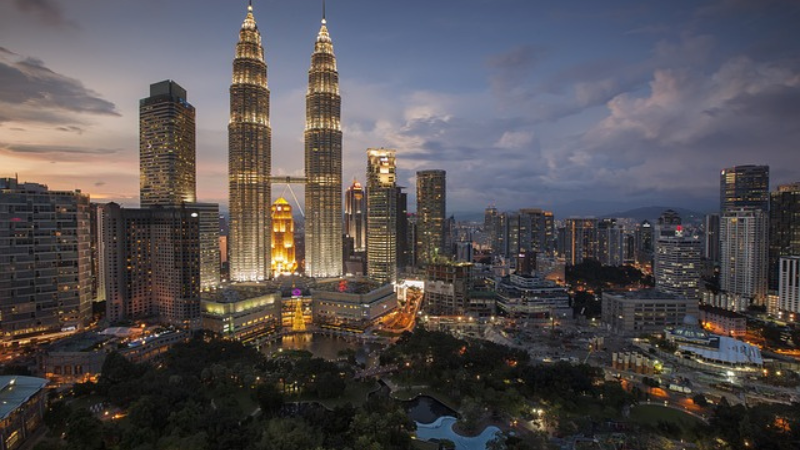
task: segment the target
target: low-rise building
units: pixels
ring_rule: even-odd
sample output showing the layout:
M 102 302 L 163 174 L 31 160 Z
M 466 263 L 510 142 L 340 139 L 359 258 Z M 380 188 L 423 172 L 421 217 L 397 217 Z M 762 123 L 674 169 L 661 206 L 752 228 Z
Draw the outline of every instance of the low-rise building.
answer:
M 113 343 L 117 340 L 112 336 L 89 332 L 77 334 L 44 347 L 37 354 L 37 373 L 57 385 L 80 383 L 88 381 L 95 381 L 101 370 L 107 354 L 118 347 Z
M 165 329 L 159 328 L 136 334 L 117 332 L 88 332 L 80 333 L 41 348 L 36 357 L 38 374 L 46 378 L 56 385 L 67 385 L 89 381 L 95 381 L 100 374 L 107 355 L 115 351 L 135 363 L 150 361 L 164 353 L 175 344 L 187 341 L 190 335 L 189 331 L 178 329 Z
M 684 357 L 703 363 L 720 367 L 749 370 L 761 368 L 764 362 L 759 347 L 727 336 L 712 335 L 697 325 L 697 319 L 689 314 L 685 319 L 683 324 L 667 330 L 666 338 L 678 345 L 678 352 Z
M 233 285 L 217 291 L 202 294 L 201 306 L 202 324 L 203 329 L 211 331 L 221 336 L 246 342 L 274 332 L 280 327 L 281 323 L 282 304 L 280 291 L 269 289 L 261 285 Z
M 521 319 L 539 319 L 548 320 L 556 318 L 563 319 L 571 316 L 571 310 L 569 304 L 569 295 L 565 288 L 539 275 L 512 274 L 497 282 L 495 288 L 498 310 L 510 317 Z
M 0 450 L 14 450 L 21 447 L 28 437 L 32 435 L 42 422 L 46 407 L 45 387 L 48 383 L 47 379 L 23 376 L 0 376 Z
M 684 319 L 688 314 L 697 317 L 698 311 L 697 300 L 688 298 L 654 289 L 647 289 L 643 290 L 618 293 L 604 293 L 602 301 L 602 320 L 614 331 L 625 334 L 647 334 L 659 332 L 663 332 L 665 328 L 672 327 L 682 324 Z
M 314 323 L 324 328 L 335 328 L 353 331 L 361 331 L 381 317 L 397 308 L 397 296 L 391 283 L 383 284 L 370 280 L 350 280 L 344 279 L 326 283 L 320 283 L 312 289 Z
M 737 337 L 745 336 L 747 331 L 747 321 L 746 317 L 738 313 L 709 305 L 699 305 L 700 321 L 704 329 L 716 334 Z
M 430 315 L 445 315 L 460 316 L 469 312 L 469 293 L 472 288 L 471 263 L 453 263 L 448 261 L 442 262 L 438 261 L 430 263 L 426 268 L 424 300 L 424 308 Z

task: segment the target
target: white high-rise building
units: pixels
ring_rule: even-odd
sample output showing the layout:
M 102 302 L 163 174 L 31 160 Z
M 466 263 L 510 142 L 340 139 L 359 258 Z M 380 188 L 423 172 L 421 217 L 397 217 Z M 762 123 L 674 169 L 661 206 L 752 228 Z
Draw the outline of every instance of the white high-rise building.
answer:
M 655 244 L 654 261 L 654 275 L 657 289 L 693 299 L 699 299 L 700 264 L 702 249 L 702 241 L 696 236 L 692 236 L 685 232 L 680 216 L 674 210 L 666 210 L 658 220 L 654 237 Z
M 683 230 L 679 230 L 675 236 L 667 236 L 659 237 L 656 241 L 656 248 L 654 262 L 654 271 L 656 287 L 664 291 L 695 299 L 699 297 L 700 265 L 702 242 L 698 237 L 684 235 Z
M 779 292 L 778 299 L 779 310 L 791 314 L 795 314 L 800 313 L 800 256 L 780 257 L 779 266 Z
M 730 209 L 724 212 L 720 220 L 721 264 L 720 279 L 721 289 L 731 296 L 747 299 L 752 303 L 762 305 L 766 302 L 767 286 L 768 221 L 766 212 L 758 208 L 748 207 Z

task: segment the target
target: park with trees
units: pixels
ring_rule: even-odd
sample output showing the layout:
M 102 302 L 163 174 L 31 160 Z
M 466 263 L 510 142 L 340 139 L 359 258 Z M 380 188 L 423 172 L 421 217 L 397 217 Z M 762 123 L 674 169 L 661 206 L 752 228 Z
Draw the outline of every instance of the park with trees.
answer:
M 285 351 L 269 357 L 240 343 L 201 335 L 174 347 L 154 364 L 134 364 L 115 352 L 108 355 L 98 382 L 75 385 L 70 393 L 53 394 L 45 419 L 49 434 L 34 447 L 39 450 L 95 450 L 260 449 L 366 450 L 428 448 L 412 438 L 416 427 L 406 411 L 406 401 L 420 394 L 431 396 L 458 412 L 456 431 L 464 435 L 475 435 L 491 424 L 504 431 L 489 443 L 491 449 L 522 450 L 549 448 L 550 437 L 603 434 L 619 426 L 642 448 L 666 448 L 671 439 L 683 438 L 705 449 L 773 448 L 781 450 L 795 448 L 800 439 L 800 405 L 731 406 L 724 402 L 713 407 L 710 422 L 672 423 L 667 416 L 643 422 L 627 415 L 633 405 L 644 400 L 641 392 L 627 391 L 615 380 L 606 380 L 601 368 L 564 362 L 533 364 L 525 351 L 475 339 L 466 340 L 420 328 L 404 334 L 380 355 L 381 364 L 400 368 L 386 380 L 392 391 L 372 381 L 356 381 L 357 364 L 346 355 L 335 361 L 326 361 L 303 351 Z

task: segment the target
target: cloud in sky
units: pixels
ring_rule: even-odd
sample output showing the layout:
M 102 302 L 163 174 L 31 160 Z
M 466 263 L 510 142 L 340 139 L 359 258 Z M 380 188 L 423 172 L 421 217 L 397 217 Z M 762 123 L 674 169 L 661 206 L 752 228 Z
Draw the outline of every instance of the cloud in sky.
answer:
M 119 115 L 114 104 L 102 98 L 95 92 L 85 87 L 82 82 L 51 70 L 41 60 L 31 57 L 26 57 L 4 48 L 0 48 L 0 112 L 0 122 L 35 122 L 57 124 L 66 124 L 83 123 L 83 119 L 75 117 L 76 113 L 81 114 L 115 116 Z
M 14 0 L 14 4 L 16 8 L 25 13 L 32 14 L 44 24 L 52 26 L 60 26 L 73 28 L 77 26 L 75 23 L 66 19 L 60 6 L 53 0 Z
M 789 0 L 696 2 L 681 0 L 664 5 L 627 0 L 585 4 L 579 11 L 562 11 L 527 0 L 472 1 L 464 9 L 412 0 L 401 6 L 355 0 L 335 7 L 331 23 L 342 82 L 345 185 L 355 176 L 363 181 L 367 147 L 397 148 L 400 184 L 408 187 L 413 211 L 415 170 L 440 168 L 448 171 L 448 210 L 477 212 L 490 202 L 502 209 L 539 206 L 553 208 L 576 202 L 615 202 L 614 208 L 659 204 L 709 210 L 717 204 L 719 168 L 746 163 L 771 164 L 773 184 L 800 180 L 795 160 L 798 133 L 800 32 L 790 25 L 800 16 L 798 3 Z M 0 6 L 0 16 L 8 12 L 37 21 L 80 18 L 80 33 L 48 28 L 46 37 L 27 29 L 14 29 L 0 47 L 0 142 L 8 143 L 0 155 L 1 165 L 15 167 L 36 160 L 70 165 L 78 182 L 108 198 L 136 198 L 137 188 L 136 109 L 148 83 L 175 76 L 188 90 L 198 113 L 198 170 L 200 198 L 225 203 L 226 187 L 228 85 L 233 43 L 244 12 L 225 3 L 173 1 L 164 7 L 172 13 L 192 4 L 191 21 L 177 22 L 153 15 L 154 1 L 101 3 L 38 1 L 23 8 L 17 1 Z M 257 7 L 256 15 L 265 40 L 272 96 L 273 168 L 275 174 L 303 174 L 303 132 L 309 43 L 318 30 L 318 19 L 309 20 L 307 29 L 298 18 L 311 14 L 303 2 L 282 2 Z M 98 54 L 110 62 L 100 70 L 88 70 Z M 139 45 L 130 52 L 118 52 L 134 39 Z M 141 32 L 140 22 L 152 25 L 153 35 Z M 378 25 L 368 19 L 390 10 Z M 96 175 L 86 170 L 107 163 Z

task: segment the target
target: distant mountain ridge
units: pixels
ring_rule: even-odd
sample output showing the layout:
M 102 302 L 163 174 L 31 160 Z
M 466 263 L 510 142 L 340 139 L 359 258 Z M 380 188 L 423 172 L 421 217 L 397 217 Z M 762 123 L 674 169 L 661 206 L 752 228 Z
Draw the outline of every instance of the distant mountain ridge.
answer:
M 616 212 L 602 215 L 603 218 L 631 218 L 640 221 L 647 220 L 652 221 L 658 219 L 664 211 L 670 209 L 678 213 L 683 220 L 687 222 L 702 221 L 706 214 L 685 208 L 675 207 L 651 206 L 645 207 L 637 208 L 621 212 Z

